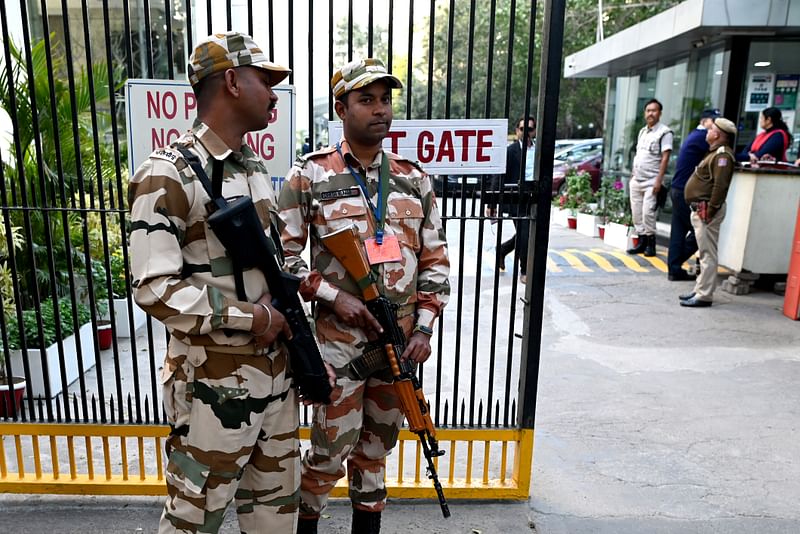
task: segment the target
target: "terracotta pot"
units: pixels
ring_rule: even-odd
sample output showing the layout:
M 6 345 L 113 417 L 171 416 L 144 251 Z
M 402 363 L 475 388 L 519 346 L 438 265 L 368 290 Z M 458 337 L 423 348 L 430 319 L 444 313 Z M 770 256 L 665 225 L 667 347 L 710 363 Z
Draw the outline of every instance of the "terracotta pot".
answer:
M 98 323 L 97 329 L 98 345 L 100 350 L 105 350 L 110 348 L 112 344 L 113 340 L 112 333 L 111 324 L 106 322 Z
M 600 239 L 604 239 L 605 230 L 605 226 L 603 225 L 598 225 L 598 229 L 599 237 Z
M 572 229 L 576 229 L 577 227 L 577 217 L 575 216 L 568 216 L 567 220 L 568 224 L 568 228 Z
M 17 414 L 12 412 L 12 406 L 11 395 L 13 390 L 15 406 L 18 412 L 19 411 L 24 394 L 26 383 L 25 379 L 20 377 L 12 377 L 13 387 L 8 385 L 9 380 L 5 378 L 5 382 L 0 383 L 0 417 L 13 417 Z

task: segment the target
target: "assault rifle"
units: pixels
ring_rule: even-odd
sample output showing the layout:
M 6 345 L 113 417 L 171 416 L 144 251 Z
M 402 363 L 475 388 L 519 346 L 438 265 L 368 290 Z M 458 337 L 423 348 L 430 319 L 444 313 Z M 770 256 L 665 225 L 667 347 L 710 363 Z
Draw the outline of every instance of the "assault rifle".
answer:
M 292 340 L 284 340 L 289 351 L 294 380 L 300 396 L 313 402 L 329 403 L 332 390 L 323 361 L 298 294 L 300 278 L 282 270 L 278 264 L 276 244 L 266 235 L 250 197 L 244 196 L 232 201 L 209 216 L 208 222 L 234 262 L 234 267 L 258 267 L 265 276 L 272 298 L 272 305 L 283 314 L 292 332 Z
M 197 156 L 184 148 L 177 148 L 195 173 L 212 200 L 212 212 L 207 218 L 208 223 L 226 250 L 233 263 L 237 295 L 242 300 L 246 299 L 243 278 L 243 268 L 258 268 L 264 273 L 271 296 L 273 307 L 282 313 L 292 332 L 292 340 L 284 340 L 289 352 L 294 382 L 301 397 L 316 403 L 329 404 L 332 390 L 323 361 L 298 295 L 300 278 L 283 271 L 278 262 L 278 251 L 274 240 L 278 240 L 274 232 L 272 239 L 266 235 L 251 198 L 243 196 L 229 202 L 221 195 L 223 168 L 221 160 L 214 160 L 213 181 L 210 181 Z
M 362 292 L 367 308 L 384 329 L 377 343 L 383 345 L 383 349 L 393 376 L 393 386 L 401 404 L 401 408 L 407 420 L 410 430 L 418 436 L 427 464 L 427 477 L 432 480 L 444 518 L 451 516 L 432 458 L 444 455 L 446 451 L 440 450 L 435 435 L 435 430 L 429 412 L 429 406 L 424 396 L 421 385 L 410 362 L 399 359 L 406 347 L 405 336 L 397 321 L 397 312 L 398 306 L 381 295 L 372 275 L 357 232 L 353 225 L 320 238 L 324 245 L 344 267 L 348 274 L 356 281 Z

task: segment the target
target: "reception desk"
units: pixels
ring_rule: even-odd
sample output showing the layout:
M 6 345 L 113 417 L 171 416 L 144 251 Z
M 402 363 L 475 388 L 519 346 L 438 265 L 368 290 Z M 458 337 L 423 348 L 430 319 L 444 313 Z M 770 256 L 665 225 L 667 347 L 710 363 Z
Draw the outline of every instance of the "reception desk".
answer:
M 787 274 L 797 212 L 800 201 L 800 169 L 750 168 L 736 168 L 727 197 L 727 213 L 720 230 L 719 247 L 719 264 L 735 272 L 743 281 L 751 281 L 757 277 L 750 274 Z M 722 287 L 731 291 L 731 284 L 736 285 L 736 280 L 732 280 Z

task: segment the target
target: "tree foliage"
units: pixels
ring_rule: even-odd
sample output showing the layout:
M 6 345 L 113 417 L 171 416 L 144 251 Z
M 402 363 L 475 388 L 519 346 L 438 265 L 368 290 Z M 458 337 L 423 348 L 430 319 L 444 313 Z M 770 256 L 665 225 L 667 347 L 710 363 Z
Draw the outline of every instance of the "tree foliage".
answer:
M 416 30 L 426 32 L 422 54 L 416 56 L 413 63 L 412 106 L 410 117 L 415 118 L 462 118 L 467 117 L 508 118 L 513 121 L 524 113 L 526 92 L 530 84 L 529 110 L 535 115 L 536 109 L 544 15 L 542 2 L 535 2 L 534 54 L 529 59 L 531 1 L 495 0 L 494 11 L 491 2 L 453 2 L 452 29 L 450 19 L 450 2 L 439 2 L 435 11 L 433 41 L 428 40 L 427 25 Z M 559 109 L 558 134 L 563 137 L 600 135 L 604 116 L 606 79 L 562 79 Z M 563 51 L 564 57 L 596 42 L 599 17 L 597 0 L 568 0 L 566 13 Z M 604 0 L 603 5 L 603 28 L 606 37 L 656 14 L 677 4 L 680 0 Z M 531 80 L 527 80 L 528 60 L 534 61 Z M 509 40 L 514 31 L 509 74 Z M 405 114 L 405 100 L 396 108 Z M 429 70 L 429 55 L 433 54 L 433 68 Z M 490 27 L 493 20 L 494 25 L 490 44 Z

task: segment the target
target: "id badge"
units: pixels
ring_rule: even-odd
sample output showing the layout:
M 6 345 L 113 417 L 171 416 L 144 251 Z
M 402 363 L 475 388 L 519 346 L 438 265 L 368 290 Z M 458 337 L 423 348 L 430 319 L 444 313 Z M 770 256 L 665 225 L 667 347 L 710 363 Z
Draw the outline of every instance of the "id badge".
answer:
M 402 258 L 399 242 L 396 235 L 385 235 L 382 240 L 382 244 L 378 245 L 375 238 L 369 238 L 364 242 L 369 262 L 372 265 L 389 262 L 400 262 Z

